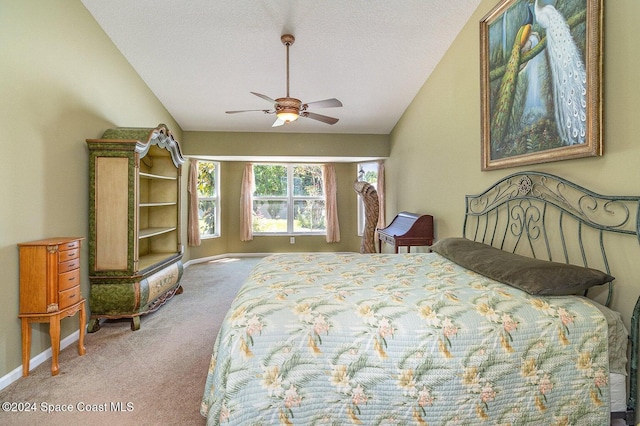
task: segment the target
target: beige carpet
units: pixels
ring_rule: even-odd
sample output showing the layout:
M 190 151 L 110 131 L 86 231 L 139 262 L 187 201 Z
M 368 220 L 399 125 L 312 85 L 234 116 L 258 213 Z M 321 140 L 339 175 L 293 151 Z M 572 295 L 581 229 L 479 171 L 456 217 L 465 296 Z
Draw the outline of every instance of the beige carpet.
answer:
M 60 374 L 54 377 L 50 376 L 50 361 L 45 362 L 32 371 L 28 377 L 20 379 L 0 392 L 0 402 L 27 402 L 36 405 L 37 412 L 7 413 L 0 410 L 0 425 L 205 425 L 205 419 L 198 413 L 213 345 L 219 326 L 234 296 L 251 269 L 261 259 L 242 257 L 192 265 L 186 268 L 182 281 L 184 293 L 176 296 L 156 312 L 142 317 L 140 330 L 131 332 L 128 320 L 103 322 L 101 330 L 85 337 L 86 355 L 79 358 L 76 344 L 68 346 L 60 353 Z M 42 411 L 43 405 L 70 406 L 74 411 L 46 413 Z M 80 408 L 88 406 L 105 412 L 79 412 Z M 117 407 L 120 402 L 123 411 L 113 411 L 111 406 Z

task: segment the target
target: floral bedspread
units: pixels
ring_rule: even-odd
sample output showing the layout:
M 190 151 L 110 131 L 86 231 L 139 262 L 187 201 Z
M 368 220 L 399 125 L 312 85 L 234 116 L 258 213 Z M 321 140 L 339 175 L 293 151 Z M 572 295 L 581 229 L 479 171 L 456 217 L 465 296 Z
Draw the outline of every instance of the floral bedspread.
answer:
M 217 337 L 201 406 L 208 425 L 354 425 L 606 425 L 609 421 L 607 325 L 601 311 L 580 297 L 535 297 L 464 269 L 437 254 L 318 254 L 273 255 L 260 261 L 234 300 Z

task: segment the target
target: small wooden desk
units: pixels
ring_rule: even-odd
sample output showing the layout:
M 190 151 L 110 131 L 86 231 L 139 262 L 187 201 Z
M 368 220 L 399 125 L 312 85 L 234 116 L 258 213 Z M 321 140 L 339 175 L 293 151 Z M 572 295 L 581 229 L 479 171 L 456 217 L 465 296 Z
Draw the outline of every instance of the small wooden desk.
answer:
M 433 217 L 430 215 L 423 215 L 407 212 L 400 212 L 393 220 L 390 225 L 383 229 L 378 229 L 378 251 L 382 254 L 382 241 L 394 246 L 396 254 L 400 246 L 407 246 L 407 252 L 410 252 L 410 246 L 430 246 L 433 242 L 434 237 L 433 222 Z
M 58 359 L 60 348 L 60 321 L 64 318 L 72 316 L 80 312 L 79 318 L 80 326 L 79 330 L 78 351 L 80 356 L 84 355 L 86 351 L 84 344 L 85 326 L 86 320 L 85 299 L 81 299 L 80 301 L 60 311 L 51 313 L 20 314 L 22 333 L 22 355 L 23 377 L 28 376 L 29 372 L 31 341 L 31 323 L 49 323 L 49 330 L 51 342 L 52 357 L 51 370 L 51 374 L 55 376 L 59 373 L 59 366 Z

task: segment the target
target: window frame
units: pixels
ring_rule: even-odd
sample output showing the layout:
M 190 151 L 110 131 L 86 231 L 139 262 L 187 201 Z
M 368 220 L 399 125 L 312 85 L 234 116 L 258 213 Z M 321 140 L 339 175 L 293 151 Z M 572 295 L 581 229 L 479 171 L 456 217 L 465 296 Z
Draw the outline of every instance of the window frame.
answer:
M 221 219 L 220 214 L 221 210 L 220 205 L 220 162 L 211 160 L 202 160 L 198 159 L 198 188 L 200 184 L 200 165 L 204 163 L 210 163 L 214 164 L 214 171 L 213 175 L 214 187 L 214 192 L 213 196 L 203 196 L 198 190 L 198 231 L 201 239 L 219 238 L 221 235 Z M 203 201 L 212 201 L 214 205 L 214 212 L 215 224 L 213 233 L 209 234 L 203 234 L 200 222 L 202 220 L 200 204 Z
M 318 167 L 322 173 L 322 164 L 314 163 L 266 163 L 262 162 L 253 164 L 254 172 L 254 190 L 252 196 L 252 204 L 258 200 L 271 201 L 281 201 L 286 203 L 287 217 L 287 232 L 280 231 L 272 232 L 254 230 L 252 222 L 252 231 L 254 236 L 298 236 L 302 235 L 321 236 L 325 236 L 327 232 L 326 228 L 316 231 L 294 231 L 295 219 L 295 205 L 297 201 L 319 200 L 324 204 L 323 211 L 325 219 L 326 217 L 326 208 L 325 193 L 324 176 L 321 177 L 322 181 L 321 184 L 322 192 L 319 196 L 299 195 L 294 195 L 295 186 L 294 183 L 294 169 L 298 166 L 311 166 Z M 287 195 L 267 196 L 260 196 L 256 195 L 255 170 L 255 166 L 281 166 L 286 169 Z M 254 211 L 254 205 L 252 205 L 252 215 Z

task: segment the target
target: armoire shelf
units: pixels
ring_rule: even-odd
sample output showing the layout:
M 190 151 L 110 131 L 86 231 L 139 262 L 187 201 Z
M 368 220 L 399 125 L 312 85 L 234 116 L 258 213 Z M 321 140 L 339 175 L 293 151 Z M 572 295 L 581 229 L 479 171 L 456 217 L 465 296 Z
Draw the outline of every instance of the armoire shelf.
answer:
M 177 204 L 174 202 L 152 202 L 150 203 L 141 203 L 140 202 L 139 207 L 153 207 L 168 206 L 172 206 Z
M 90 157 L 90 202 L 89 269 L 90 286 L 89 303 L 91 314 L 89 333 L 100 329 L 100 319 L 131 318 L 133 331 L 140 327 L 140 316 L 157 309 L 172 296 L 183 292 L 179 283 L 183 270 L 182 261 L 183 247 L 181 241 L 180 187 L 183 158 L 178 144 L 164 124 L 154 128 L 116 128 L 105 131 L 101 139 L 87 139 Z
M 147 173 L 140 172 L 138 176 L 142 179 L 151 179 L 170 180 L 176 180 L 176 178 L 175 177 L 167 176 L 155 175 Z
M 152 228 L 140 229 L 139 234 L 139 239 L 149 238 L 169 232 L 176 230 L 176 228 L 174 227 L 163 228 L 161 227 L 156 227 Z

